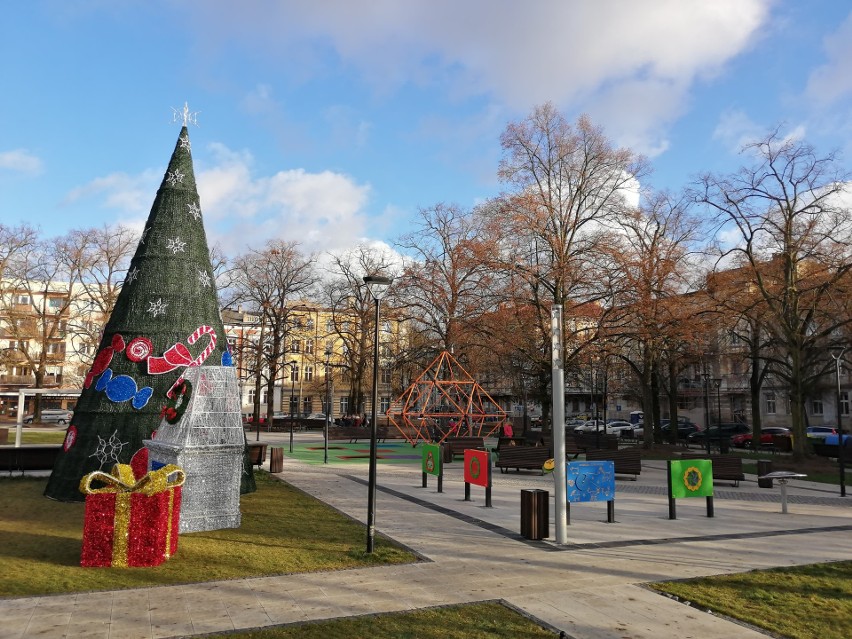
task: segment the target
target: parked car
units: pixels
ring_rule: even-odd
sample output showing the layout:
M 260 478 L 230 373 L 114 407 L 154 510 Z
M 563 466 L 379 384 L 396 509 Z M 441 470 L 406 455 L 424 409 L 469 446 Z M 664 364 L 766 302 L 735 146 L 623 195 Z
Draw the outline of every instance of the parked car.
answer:
M 311 413 L 305 416 L 306 421 L 307 420 L 318 420 L 325 421 L 326 417 L 325 413 L 317 412 L 315 413 Z
M 719 425 L 713 426 L 706 430 L 694 432 L 687 437 L 687 442 L 692 443 L 701 444 L 707 439 L 713 442 L 718 442 L 720 438 L 725 439 L 729 439 L 735 435 L 740 434 L 751 433 L 750 427 L 745 423 L 723 423 Z
M 606 432 L 609 434 L 615 434 L 621 437 L 633 437 L 634 425 L 627 421 L 621 420 L 613 420 L 606 424 Z
M 686 418 L 679 419 L 676 427 L 678 432 L 677 438 L 684 439 L 693 433 L 703 431 L 703 427 Z M 671 427 L 670 420 L 662 420 L 661 428 L 666 437 Z
M 806 429 L 806 436 L 810 439 L 824 439 L 831 435 L 837 435 L 837 429 L 833 426 L 811 426 Z
M 70 422 L 73 412 L 63 409 L 45 409 L 41 411 L 41 416 L 40 421 L 43 423 L 56 423 L 62 425 Z M 33 422 L 34 418 L 34 414 L 24 415 L 23 423 L 29 424 Z
M 760 446 L 769 446 L 773 444 L 773 436 L 785 436 L 790 437 L 791 433 L 790 429 L 782 427 L 766 427 L 761 429 Z M 731 445 L 740 448 L 751 448 L 753 445 L 753 433 L 750 432 L 733 435 L 731 438 Z
M 605 423 L 601 420 L 588 420 L 580 425 L 574 428 L 574 433 L 592 433 L 598 431 L 605 432 Z

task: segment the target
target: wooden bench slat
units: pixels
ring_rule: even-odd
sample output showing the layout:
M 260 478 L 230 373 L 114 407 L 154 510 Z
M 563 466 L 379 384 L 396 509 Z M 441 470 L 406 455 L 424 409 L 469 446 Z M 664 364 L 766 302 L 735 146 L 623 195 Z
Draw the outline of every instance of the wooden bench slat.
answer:
M 499 454 L 496 465 L 504 474 L 510 468 L 515 468 L 517 472 L 521 469 L 537 469 L 544 473 L 543 468 L 544 463 L 551 458 L 550 451 L 544 447 L 536 446 L 516 446 L 502 449 Z
M 629 474 L 634 475 L 634 480 L 641 472 L 641 454 L 640 449 L 636 446 L 617 450 L 595 449 L 586 451 L 586 461 L 613 461 L 615 474 L 620 475 Z
M 700 453 L 680 453 L 681 459 L 708 459 L 712 461 L 713 477 L 714 480 L 733 481 L 735 486 L 739 486 L 739 482 L 745 479 L 742 463 L 742 458 L 736 455 L 708 455 Z

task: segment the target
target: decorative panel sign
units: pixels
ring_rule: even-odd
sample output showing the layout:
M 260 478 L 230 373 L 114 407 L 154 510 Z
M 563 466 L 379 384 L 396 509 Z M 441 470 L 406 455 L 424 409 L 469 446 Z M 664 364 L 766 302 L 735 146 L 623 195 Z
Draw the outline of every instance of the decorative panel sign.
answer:
M 490 454 L 486 451 L 470 449 L 464 450 L 464 481 L 467 483 L 481 486 L 486 488 L 491 486 L 491 477 Z
M 430 444 L 424 443 L 422 446 L 422 472 L 436 476 L 441 476 L 441 448 L 439 444 Z
M 614 463 L 610 461 L 580 461 L 567 463 L 566 468 L 567 498 L 568 503 L 599 501 L 613 501 L 615 493 L 615 482 Z
M 672 492 L 671 497 L 676 498 L 699 497 L 713 497 L 713 487 L 712 464 L 711 460 L 686 459 L 688 460 L 671 460 L 670 467 Z

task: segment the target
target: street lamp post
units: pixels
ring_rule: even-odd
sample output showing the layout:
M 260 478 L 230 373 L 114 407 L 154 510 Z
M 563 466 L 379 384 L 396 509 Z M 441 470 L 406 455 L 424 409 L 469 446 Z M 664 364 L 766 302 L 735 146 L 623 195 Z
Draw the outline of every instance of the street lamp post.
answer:
M 841 413 L 841 392 L 840 381 L 841 363 L 843 355 L 847 347 L 836 346 L 831 348 L 830 353 L 835 362 L 836 372 L 836 395 L 838 431 L 838 456 L 839 472 L 840 494 L 842 497 L 846 497 L 845 472 L 843 429 Z
M 723 453 L 722 441 L 723 437 L 721 424 L 722 422 L 720 390 L 722 379 L 720 378 L 714 378 L 713 382 L 716 389 L 717 399 L 717 424 L 719 432 L 719 438 L 720 454 Z
M 565 416 L 565 392 L 563 346 L 563 327 L 562 304 L 553 304 L 551 312 L 552 376 L 552 429 L 555 461 L 554 472 L 555 524 L 556 544 L 567 544 L 567 496 L 566 473 Z
M 710 429 L 709 389 L 709 384 L 710 376 L 706 371 L 701 374 L 703 382 L 704 405 L 705 425 L 706 423 L 705 435 L 705 439 L 707 454 L 710 455 L 711 450 Z
M 289 450 L 290 454 L 293 452 L 294 410 L 295 370 L 295 366 L 299 363 L 295 360 L 291 360 L 288 364 L 291 368 L 291 385 L 290 408 L 289 406 L 290 414 Z
M 325 354 L 326 356 L 325 370 L 326 394 L 325 410 L 324 433 L 324 463 L 328 464 L 328 436 L 331 414 L 330 372 L 330 358 L 331 352 L 327 349 Z
M 379 336 L 380 302 L 392 282 L 391 278 L 373 275 L 362 278 L 375 302 L 374 348 L 373 367 L 373 383 L 370 434 L 370 447 L 368 489 L 367 534 L 366 551 L 370 555 L 374 549 L 376 496 L 377 444 L 377 423 L 379 348 Z

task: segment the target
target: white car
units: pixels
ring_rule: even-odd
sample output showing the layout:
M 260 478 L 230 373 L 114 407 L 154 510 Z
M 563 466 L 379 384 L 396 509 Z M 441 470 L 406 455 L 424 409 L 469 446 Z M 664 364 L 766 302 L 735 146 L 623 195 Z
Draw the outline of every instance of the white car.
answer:
M 631 436 L 633 433 L 635 425 L 623 420 L 616 420 L 608 423 L 606 427 L 606 432 L 609 434 L 615 434 L 620 437 Z
M 56 423 L 62 425 L 69 423 L 72 417 L 73 413 L 70 411 L 62 409 L 45 409 L 41 411 L 41 416 L 40 421 L 43 423 Z M 30 424 L 34 421 L 34 414 L 29 414 L 24 416 L 23 423 Z
M 588 420 L 581 425 L 574 428 L 574 433 L 593 433 L 599 430 L 601 432 L 606 432 L 606 426 L 602 420 Z

